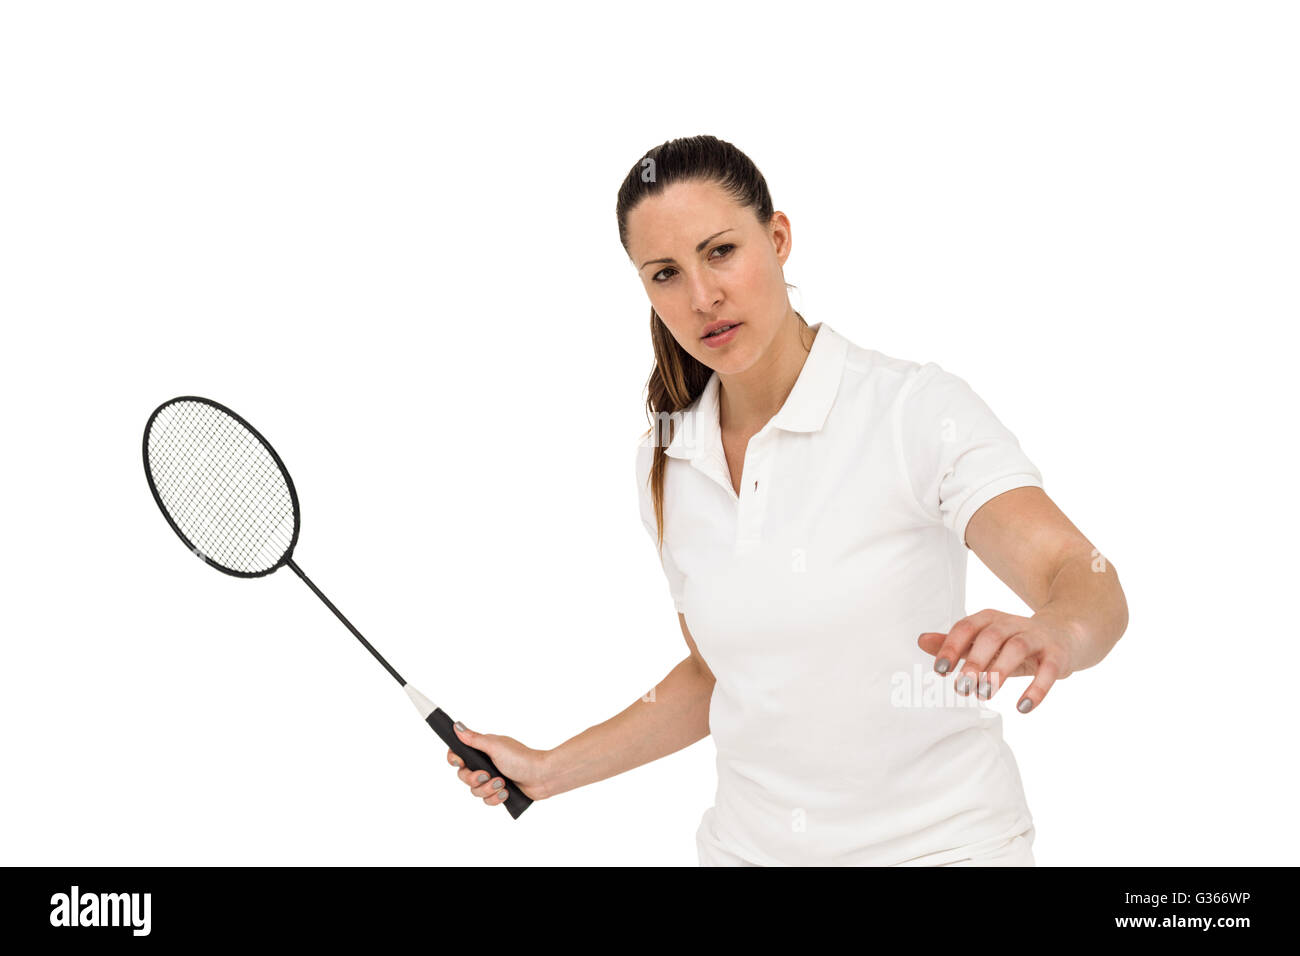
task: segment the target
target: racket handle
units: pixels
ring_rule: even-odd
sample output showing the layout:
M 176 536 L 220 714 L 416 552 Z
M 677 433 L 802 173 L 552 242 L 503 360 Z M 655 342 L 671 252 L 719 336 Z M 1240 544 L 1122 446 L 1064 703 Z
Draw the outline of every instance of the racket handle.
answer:
M 430 726 L 455 754 L 461 758 L 465 767 L 472 771 L 485 771 L 493 777 L 501 777 L 508 792 L 505 805 L 512 818 L 517 819 L 533 802 L 532 798 L 526 796 L 512 780 L 501 773 L 487 754 L 464 743 L 457 735 L 453 726 L 453 720 L 438 707 L 425 718 Z

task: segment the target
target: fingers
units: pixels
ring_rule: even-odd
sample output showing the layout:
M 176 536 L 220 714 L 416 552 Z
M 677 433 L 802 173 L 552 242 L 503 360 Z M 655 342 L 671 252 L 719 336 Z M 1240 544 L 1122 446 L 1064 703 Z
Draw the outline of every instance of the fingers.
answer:
M 965 657 L 976 636 L 994 617 L 994 612 L 987 609 L 962 619 L 955 624 L 948 633 L 936 655 L 935 668 L 936 672 L 945 675 L 952 672 L 958 661 Z
M 981 695 L 986 699 L 995 694 L 1002 679 L 1009 676 L 1016 676 L 1022 666 L 1034 650 L 1022 634 L 1014 634 L 1006 640 L 990 665 L 990 678 L 993 686 L 989 693 Z
M 1003 678 L 1013 674 L 1029 650 L 1025 641 L 1017 637 L 1029 623 L 1029 619 L 990 610 L 985 610 L 959 621 L 949 633 L 938 653 L 935 668 L 937 672 L 946 673 L 951 667 L 944 667 L 944 660 L 953 665 L 964 656 L 965 662 L 955 676 L 954 690 L 963 696 L 975 692 L 981 699 L 988 699 L 995 693 Z M 1009 645 L 1004 658 L 1011 662 L 1009 667 L 1004 661 L 1003 649 Z
M 461 771 L 462 778 L 471 786 L 471 793 L 476 796 L 482 798 L 490 805 L 496 805 L 504 802 L 508 795 L 503 779 L 499 776 L 493 777 L 485 771 Z
M 1017 710 L 1025 714 L 1040 704 L 1048 691 L 1054 683 L 1058 676 L 1060 668 L 1054 656 L 1046 653 L 1033 679 L 1017 704 Z
M 509 795 L 501 776 L 493 777 L 484 771 L 471 771 L 464 767 L 463 761 L 450 749 L 447 753 L 448 762 L 457 768 L 457 778 L 469 785 L 471 794 L 482 799 L 489 805 L 498 805 L 505 802 Z
M 918 639 L 918 646 L 929 655 L 936 657 L 935 665 L 938 670 L 938 662 L 937 658 L 946 636 L 944 633 L 936 632 L 925 632 Z M 948 670 L 951 670 L 951 666 L 954 661 L 949 661 Z
M 1017 702 L 1017 710 L 1024 714 L 1038 706 L 1063 669 L 1062 663 L 1050 642 L 1039 640 L 1040 635 L 1032 629 L 1032 619 L 986 609 L 957 622 L 949 633 L 927 632 L 919 636 L 918 647 L 935 657 L 934 670 L 941 675 L 954 674 L 954 692 L 965 696 L 974 695 L 986 700 L 995 695 L 1004 679 L 1024 674 L 1034 676 L 1034 680 Z
M 958 621 L 948 633 L 926 632 L 918 637 L 918 647 L 935 656 L 934 671 L 941 675 L 954 674 L 954 692 L 968 697 L 973 691 L 979 699 L 991 699 L 1005 678 L 1032 674 L 1033 680 L 1015 704 L 1019 713 L 1027 713 L 1039 706 L 1056 680 L 1072 672 L 1072 639 L 1069 624 L 1042 610 L 1032 618 L 986 609 Z

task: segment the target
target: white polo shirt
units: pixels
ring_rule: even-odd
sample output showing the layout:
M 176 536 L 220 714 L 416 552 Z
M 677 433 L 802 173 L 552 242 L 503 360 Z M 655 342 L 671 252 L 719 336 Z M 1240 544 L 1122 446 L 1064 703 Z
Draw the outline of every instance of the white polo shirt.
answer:
M 732 487 L 719 428 L 719 381 L 716 371 L 697 400 L 681 413 L 666 453 L 664 569 L 672 599 L 717 680 L 709 710 L 710 733 L 717 749 L 718 791 L 696 834 L 701 864 L 778 865 L 937 865 L 996 850 L 1033 827 L 1017 765 L 1002 736 L 1001 716 L 974 696 L 955 695 L 952 674 L 941 678 L 916 640 L 924 631 L 946 631 L 965 615 L 966 524 L 984 502 L 1017 486 L 1042 486 L 1041 476 L 1015 439 L 965 381 L 932 363 L 920 364 L 859 347 L 822 322 L 798 379 L 780 411 L 748 442 L 739 497 Z M 642 523 L 655 541 L 654 513 L 648 486 L 654 431 L 637 448 L 636 465 Z

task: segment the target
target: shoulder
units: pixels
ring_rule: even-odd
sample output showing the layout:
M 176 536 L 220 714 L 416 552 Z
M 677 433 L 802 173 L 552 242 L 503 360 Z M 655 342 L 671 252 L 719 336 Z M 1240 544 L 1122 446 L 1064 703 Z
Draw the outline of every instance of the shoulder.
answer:
M 845 358 L 844 385 L 851 390 L 870 392 L 873 406 L 891 405 L 946 373 L 935 362 L 925 362 L 892 355 L 849 342 Z
M 969 385 L 964 379 L 941 366 L 937 362 L 896 356 L 849 342 L 845 362 L 845 376 L 858 384 L 871 386 L 879 397 L 891 396 L 900 399 L 922 392 L 931 393 L 968 389 Z
M 650 429 L 647 433 L 642 434 L 638 438 L 634 453 L 636 474 L 639 485 L 645 488 L 653 465 L 656 449 L 654 429 Z
M 680 411 L 659 413 L 660 421 L 647 427 L 638 437 L 635 452 L 635 457 L 638 473 L 642 480 L 648 475 L 655 455 L 657 439 L 666 445 L 689 418 L 697 412 L 701 397 L 697 395 L 692 402 Z
M 986 414 L 982 401 L 966 380 L 933 361 L 907 358 L 850 343 L 846 352 L 841 397 L 857 415 L 871 421 L 891 420 L 895 430 L 903 437 L 919 432 L 930 435 L 930 423 L 977 419 Z
M 644 479 L 649 473 L 653 458 L 654 449 L 653 438 L 654 440 L 653 428 L 648 433 L 641 435 L 638 440 L 635 451 L 636 470 L 638 477 Z

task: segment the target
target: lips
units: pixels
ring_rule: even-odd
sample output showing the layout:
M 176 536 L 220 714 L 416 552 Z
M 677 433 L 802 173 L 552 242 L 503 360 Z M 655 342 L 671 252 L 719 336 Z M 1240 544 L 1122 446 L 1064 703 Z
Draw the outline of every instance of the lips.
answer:
M 722 322 L 715 323 L 707 327 L 701 338 L 709 338 L 722 329 L 734 328 L 742 323 L 737 322 Z
M 704 347 L 713 350 L 722 349 L 735 340 L 738 335 L 742 323 L 734 323 L 728 327 L 723 323 L 717 323 L 717 327 L 726 329 L 713 335 L 702 336 L 701 343 Z

